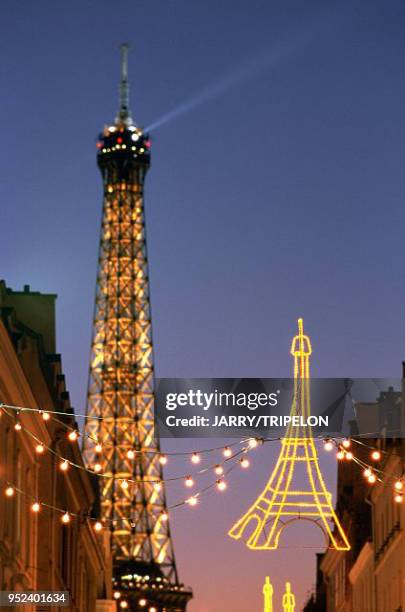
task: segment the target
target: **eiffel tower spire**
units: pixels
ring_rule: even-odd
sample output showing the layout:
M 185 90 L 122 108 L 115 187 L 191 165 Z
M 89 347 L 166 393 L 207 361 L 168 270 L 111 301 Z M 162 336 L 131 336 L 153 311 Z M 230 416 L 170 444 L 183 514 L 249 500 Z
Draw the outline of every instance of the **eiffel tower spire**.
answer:
M 128 105 L 127 74 L 127 47 L 123 46 L 121 101 L 116 125 L 105 129 L 98 141 L 98 161 L 103 181 L 103 208 L 87 402 L 87 413 L 83 448 L 86 465 L 98 472 L 101 494 L 101 513 L 105 525 L 111 529 L 111 544 L 114 566 L 115 588 L 127 598 L 131 610 L 138 610 L 138 602 L 143 600 L 147 610 L 182 612 L 193 594 L 179 583 L 167 513 L 159 443 L 154 428 L 154 369 L 143 192 L 145 177 L 150 164 L 150 142 L 147 134 L 132 125 Z
M 247 540 L 247 546 L 252 549 L 261 550 L 277 550 L 281 533 L 291 522 L 299 520 L 308 520 L 320 527 L 325 536 L 326 544 L 338 550 L 349 550 L 350 546 L 345 533 L 335 512 L 332 503 L 332 495 L 327 489 L 319 466 L 317 452 L 310 427 L 299 425 L 293 425 L 293 418 L 281 443 L 281 450 L 275 467 L 265 488 L 243 517 L 236 522 L 228 534 L 235 539 L 240 539 L 248 529 L 252 530 Z M 291 352 L 294 358 L 294 394 L 290 413 L 292 417 L 302 414 L 304 422 L 310 415 L 310 357 L 312 350 L 310 339 L 304 334 L 303 319 L 298 319 L 298 333 L 292 341 Z

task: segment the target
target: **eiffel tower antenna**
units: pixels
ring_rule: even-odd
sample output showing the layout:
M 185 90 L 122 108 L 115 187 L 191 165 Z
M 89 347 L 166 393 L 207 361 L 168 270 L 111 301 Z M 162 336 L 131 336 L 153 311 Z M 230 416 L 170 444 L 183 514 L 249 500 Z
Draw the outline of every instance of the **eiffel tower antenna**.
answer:
M 349 542 L 332 505 L 332 495 L 327 489 L 319 465 L 316 447 L 314 442 L 311 428 L 299 424 L 295 425 L 292 419 L 281 442 L 281 450 L 275 467 L 265 488 L 243 517 L 238 520 L 228 533 L 233 539 L 240 539 L 246 532 L 251 531 L 246 543 L 248 547 L 255 550 L 277 550 L 282 531 L 291 523 L 298 520 L 308 520 L 320 527 L 325 536 L 326 544 L 337 550 L 350 550 Z M 307 422 L 310 415 L 310 357 L 312 350 L 310 339 L 304 332 L 303 320 L 299 318 L 298 323 L 298 334 L 292 339 L 291 352 L 294 358 L 294 392 L 290 416 L 303 415 L 303 422 Z

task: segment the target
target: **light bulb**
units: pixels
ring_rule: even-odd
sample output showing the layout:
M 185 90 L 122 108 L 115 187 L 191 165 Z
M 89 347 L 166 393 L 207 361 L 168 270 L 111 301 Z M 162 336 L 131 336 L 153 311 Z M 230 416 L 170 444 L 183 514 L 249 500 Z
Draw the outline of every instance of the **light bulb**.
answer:
M 349 451 L 345 453 L 345 457 L 347 460 L 351 460 L 353 459 L 353 455 L 352 452 Z
M 215 466 L 214 470 L 216 475 L 222 475 L 224 471 L 223 467 L 219 464 Z
M 252 449 L 257 447 L 258 445 L 258 443 L 257 439 L 253 438 L 251 438 L 248 442 L 249 447 Z
M 138 603 L 140 604 L 138 605 L 142 607 L 146 606 L 147 602 L 147 600 L 143 598 L 141 599 L 140 599 Z
M 245 469 L 249 467 L 250 463 L 250 461 L 246 458 L 242 458 L 240 461 L 240 463 L 241 467 Z
M 200 463 L 201 459 L 200 455 L 198 453 L 194 452 L 191 457 L 191 459 L 192 463 L 196 464 Z
M 349 439 L 345 439 L 344 441 L 343 439 L 342 446 L 345 448 L 349 448 L 351 445 L 351 441 Z
M 375 474 L 373 473 L 371 473 L 368 478 L 368 482 L 371 484 L 374 484 L 375 483 L 377 479 Z
M 216 484 L 217 484 L 217 486 L 218 490 L 223 491 L 227 488 L 227 483 L 223 480 L 218 480 Z
M 229 447 L 225 447 L 223 451 L 223 453 L 224 457 L 229 458 L 232 456 L 232 451 Z
M 128 608 L 128 604 L 127 602 L 123 600 L 123 601 L 120 602 L 120 606 L 122 609 L 126 609 Z
M 186 500 L 186 503 L 190 505 L 190 506 L 194 506 L 197 505 L 198 501 L 197 497 L 196 496 L 192 496 Z
M 42 417 L 44 421 L 48 421 L 50 418 L 50 414 L 47 412 L 43 412 L 42 415 Z
M 63 460 L 60 464 L 60 469 L 63 471 L 67 471 L 69 467 L 69 462 L 67 460 Z
M 16 431 L 20 431 L 22 428 L 21 424 L 18 422 L 17 422 L 14 427 L 14 428 Z
M 10 486 L 6 488 L 5 491 L 6 496 L 10 497 L 14 496 L 15 491 L 13 487 Z
M 97 453 L 101 453 L 102 451 L 102 445 L 99 443 L 98 442 L 95 446 L 95 452 Z
M 78 433 L 75 431 L 71 431 L 68 435 L 68 439 L 71 441 L 76 441 L 78 437 Z
M 401 493 L 397 493 L 394 498 L 395 502 L 398 503 L 402 503 L 403 499 L 403 495 Z
M 134 459 L 135 455 L 135 454 L 133 450 L 128 450 L 127 453 L 127 458 L 130 459 Z
M 94 466 L 94 471 L 97 473 L 101 472 L 102 468 L 102 467 L 100 463 L 96 463 Z
M 402 480 L 397 480 L 394 485 L 395 489 L 398 491 L 402 491 L 404 485 Z
M 36 513 L 40 511 L 40 504 L 38 502 L 34 502 L 31 507 L 32 511 Z
M 124 489 L 128 489 L 129 485 L 128 481 L 127 480 L 123 480 L 122 482 L 121 480 L 121 487 Z
M 115 591 L 113 596 L 114 596 L 115 599 L 119 599 L 121 597 L 121 593 L 119 591 Z
M 344 452 L 341 450 L 338 451 L 336 456 L 338 460 L 342 460 L 344 457 Z
M 168 513 L 166 511 L 162 511 L 160 515 L 162 521 L 165 522 L 168 520 Z
M 372 474 L 372 470 L 370 468 L 366 468 L 363 473 L 366 478 L 370 478 L 368 477 Z
M 63 514 L 61 518 L 62 523 L 66 524 L 70 522 L 70 516 L 67 512 Z
M 162 487 L 162 483 L 160 482 L 155 482 L 153 486 L 154 490 L 158 492 L 161 491 Z
M 191 487 L 194 485 L 194 481 L 192 477 L 191 476 L 187 476 L 185 480 L 185 486 L 190 488 Z
M 167 464 L 167 456 L 163 454 L 161 454 L 159 458 L 159 463 L 160 461 L 161 465 L 163 465 Z
M 371 458 L 375 461 L 379 461 L 381 458 L 381 452 L 378 450 L 374 450 L 371 455 Z
M 328 439 L 327 438 L 324 442 L 324 450 L 328 452 L 332 451 L 334 446 L 334 445 L 332 441 Z
M 94 529 L 96 532 L 100 532 L 101 531 L 103 527 L 101 522 L 97 521 L 94 525 Z
M 42 454 L 44 451 L 45 450 L 43 445 L 41 443 L 36 446 L 36 449 L 35 449 L 38 454 Z

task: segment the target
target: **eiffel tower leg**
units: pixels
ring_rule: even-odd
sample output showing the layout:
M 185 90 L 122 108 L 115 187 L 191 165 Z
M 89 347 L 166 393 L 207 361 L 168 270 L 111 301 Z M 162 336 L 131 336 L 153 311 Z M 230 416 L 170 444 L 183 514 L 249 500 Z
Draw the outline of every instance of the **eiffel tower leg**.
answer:
M 242 518 L 233 526 L 229 532 L 230 536 L 236 539 L 240 539 L 251 522 L 256 522 L 256 526 L 246 543 L 249 548 L 260 549 L 277 549 L 279 538 L 283 525 L 279 526 L 282 521 L 282 509 L 287 497 L 294 471 L 294 459 L 297 443 L 286 442 L 284 439 L 282 442 L 283 447 L 276 465 L 270 478 L 264 490 Z M 259 543 L 260 536 L 264 531 L 267 523 L 271 522 L 270 531 L 265 541 L 261 546 Z M 274 508 L 277 503 L 277 510 L 275 513 Z M 282 495 L 278 492 L 283 491 Z
M 316 449 L 312 437 L 309 442 L 305 446 L 305 450 L 307 461 L 307 471 L 310 483 L 314 493 L 314 498 L 317 504 L 319 514 L 323 527 L 324 532 L 328 535 L 333 547 L 337 550 L 349 550 L 350 546 L 346 535 L 334 510 L 330 493 L 327 490 L 319 465 Z M 327 512 L 328 516 L 325 515 L 325 502 L 328 504 Z M 320 499 L 320 493 L 325 501 L 323 505 Z M 309 453 L 310 447 L 312 455 L 312 461 Z M 333 525 L 334 529 L 332 529 L 331 524 Z M 321 490 L 319 493 L 319 486 Z

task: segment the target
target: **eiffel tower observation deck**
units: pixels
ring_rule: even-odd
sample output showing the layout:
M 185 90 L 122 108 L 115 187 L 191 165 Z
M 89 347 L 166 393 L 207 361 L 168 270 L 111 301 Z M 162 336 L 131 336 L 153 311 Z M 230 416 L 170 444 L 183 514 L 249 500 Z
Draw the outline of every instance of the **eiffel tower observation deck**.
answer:
M 183 612 L 193 594 L 179 582 L 168 519 L 159 443 L 154 430 L 154 370 L 144 209 L 144 180 L 150 164 L 150 137 L 133 123 L 129 106 L 127 45 L 122 45 L 120 100 L 119 108 L 114 124 L 104 129 L 98 140 L 98 162 L 103 182 L 103 209 L 87 401 L 87 414 L 83 447 L 86 464 L 99 474 L 102 522 L 111 530 L 111 546 L 113 558 L 114 589 L 120 606 L 132 611 L 161 612 Z

